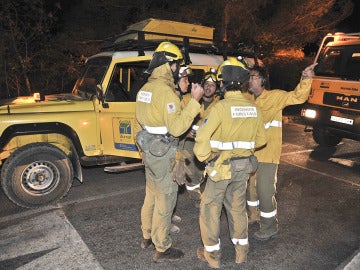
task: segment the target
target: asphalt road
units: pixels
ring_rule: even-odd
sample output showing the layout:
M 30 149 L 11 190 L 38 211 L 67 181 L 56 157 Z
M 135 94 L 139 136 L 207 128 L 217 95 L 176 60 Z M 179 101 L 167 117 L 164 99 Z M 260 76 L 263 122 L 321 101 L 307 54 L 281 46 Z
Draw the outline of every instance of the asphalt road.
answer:
M 174 247 L 182 249 L 186 256 L 178 262 L 153 263 L 151 258 L 154 250 L 142 250 L 139 245 L 141 239 L 140 220 L 140 209 L 143 201 L 145 189 L 144 173 L 140 170 L 118 174 L 104 173 L 102 167 L 84 169 L 84 184 L 75 183 L 68 195 L 55 205 L 31 210 L 15 207 L 0 191 L 0 269 L 186 269 L 208 269 L 207 265 L 196 258 L 196 248 L 201 245 L 198 221 L 198 210 L 194 208 L 184 192 L 180 192 L 176 212 L 183 219 L 178 225 L 181 229 L 180 233 L 173 236 Z M 283 152 L 278 174 L 277 195 L 280 233 L 278 237 L 267 242 L 260 242 L 254 239 L 252 235 L 258 229 L 258 225 L 249 226 L 250 250 L 247 263 L 239 269 L 342 269 L 345 262 L 359 249 L 360 235 L 360 143 L 347 140 L 335 148 L 325 149 L 316 146 L 309 133 L 303 133 L 303 126 L 291 123 L 284 125 L 284 135 Z M 238 269 L 234 263 L 234 250 L 228 234 L 226 217 L 223 213 L 221 233 L 222 255 L 221 269 Z

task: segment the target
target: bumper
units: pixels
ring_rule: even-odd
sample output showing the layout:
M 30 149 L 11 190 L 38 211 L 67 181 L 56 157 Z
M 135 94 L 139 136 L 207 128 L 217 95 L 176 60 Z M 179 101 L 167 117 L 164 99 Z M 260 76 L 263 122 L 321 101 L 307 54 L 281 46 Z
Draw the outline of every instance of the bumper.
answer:
M 330 108 L 322 106 L 317 106 L 308 104 L 303 107 L 301 111 L 301 115 L 302 121 L 305 125 L 316 127 L 321 127 L 326 129 L 332 133 L 344 138 L 347 138 L 360 141 L 360 112 L 350 111 L 345 112 L 334 108 Z

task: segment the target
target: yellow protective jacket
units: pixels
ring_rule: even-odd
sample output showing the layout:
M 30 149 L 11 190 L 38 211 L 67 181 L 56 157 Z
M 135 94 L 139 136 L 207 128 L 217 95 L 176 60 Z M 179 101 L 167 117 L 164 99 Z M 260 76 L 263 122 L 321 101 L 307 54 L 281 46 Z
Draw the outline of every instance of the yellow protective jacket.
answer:
M 227 179 L 231 178 L 229 159 L 235 157 L 248 157 L 254 153 L 254 149 L 266 144 L 265 130 L 262 117 L 260 111 L 253 102 L 243 96 L 240 91 L 227 91 L 225 95 L 224 99 L 219 101 L 214 105 L 209 114 L 197 132 L 195 140 L 194 152 L 200 161 L 205 161 L 214 156 L 219 155 L 213 166 L 218 171 L 217 180 L 213 179 L 214 181 Z
M 208 115 L 212 107 L 220 100 L 220 96 L 215 96 L 213 100 L 209 106 L 205 109 L 205 105 L 200 101 L 201 107 L 199 115 L 196 117 L 194 122 L 193 123 L 194 125 L 201 126 L 201 125 L 203 121 Z M 191 94 L 184 94 L 181 100 L 181 107 L 183 108 L 188 104 L 192 97 L 191 98 Z
M 184 133 L 190 126 L 194 118 L 200 112 L 200 106 L 199 102 L 192 98 L 186 106 L 181 111 L 180 101 L 174 90 L 175 86 L 171 70 L 169 64 L 166 63 L 154 69 L 146 84 L 142 87 L 137 95 L 136 104 L 136 118 L 142 127 L 164 128 L 165 127 L 170 134 L 176 137 L 178 137 Z
M 255 103 L 262 112 L 266 132 L 267 142 L 266 147 L 254 152 L 260 162 L 279 164 L 281 152 L 282 140 L 282 111 L 286 106 L 304 103 L 307 99 L 309 95 L 311 87 L 312 79 L 302 79 L 293 91 L 289 92 L 277 89 L 271 90 L 265 90 L 255 99 Z

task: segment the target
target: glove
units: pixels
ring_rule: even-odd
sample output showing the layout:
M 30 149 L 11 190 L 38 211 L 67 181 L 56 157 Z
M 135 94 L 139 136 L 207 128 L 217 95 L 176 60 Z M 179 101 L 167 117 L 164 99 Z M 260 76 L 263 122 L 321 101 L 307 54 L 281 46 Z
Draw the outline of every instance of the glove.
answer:
M 179 186 L 183 185 L 186 181 L 186 176 L 188 176 L 192 175 L 191 171 L 188 168 L 185 163 L 185 159 L 182 153 L 178 151 L 176 154 L 173 167 L 172 168 L 172 175 L 173 179 Z

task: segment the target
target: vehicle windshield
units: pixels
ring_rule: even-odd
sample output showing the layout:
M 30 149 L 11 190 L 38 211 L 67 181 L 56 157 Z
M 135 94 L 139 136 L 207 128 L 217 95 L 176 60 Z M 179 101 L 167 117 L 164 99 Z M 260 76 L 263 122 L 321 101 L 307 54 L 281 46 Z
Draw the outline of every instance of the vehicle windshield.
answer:
M 360 45 L 353 45 L 351 46 L 338 46 L 330 47 L 326 48 L 320 56 L 318 60 L 318 64 L 315 69 L 316 75 L 323 76 L 339 77 L 343 79 L 352 80 L 360 80 Z
M 103 80 L 108 69 L 108 67 L 111 61 L 111 56 L 103 56 L 89 59 L 86 63 L 81 76 L 77 80 L 75 84 L 74 88 L 72 92 L 81 96 L 85 98 L 90 99 L 96 94 L 97 85 L 101 84 Z

